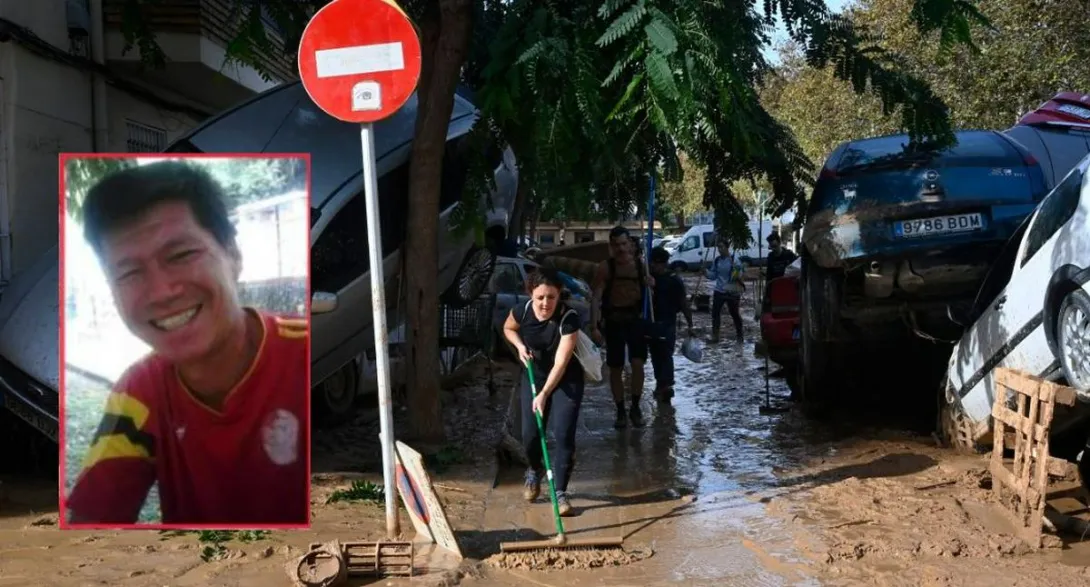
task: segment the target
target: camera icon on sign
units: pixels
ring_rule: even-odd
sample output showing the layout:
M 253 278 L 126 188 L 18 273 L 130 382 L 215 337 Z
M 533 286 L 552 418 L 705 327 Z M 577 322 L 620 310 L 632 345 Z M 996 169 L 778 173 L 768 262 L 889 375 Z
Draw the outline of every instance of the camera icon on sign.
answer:
M 352 91 L 352 109 L 356 111 L 381 110 L 381 87 L 377 82 L 371 81 L 363 81 L 354 85 Z

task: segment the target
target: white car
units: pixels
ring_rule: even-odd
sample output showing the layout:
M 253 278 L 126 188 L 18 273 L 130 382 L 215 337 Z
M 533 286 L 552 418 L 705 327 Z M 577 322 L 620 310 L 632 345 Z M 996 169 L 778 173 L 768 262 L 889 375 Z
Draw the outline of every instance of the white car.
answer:
M 948 440 L 966 449 L 984 443 L 991 431 L 991 413 L 995 390 L 995 368 L 1005 367 L 1053 380 L 1062 379 L 1076 391 L 1079 401 L 1074 410 L 1057 406 L 1052 433 L 1066 431 L 1090 415 L 1090 173 L 1090 156 L 1086 157 L 1050 192 L 1004 247 L 981 287 L 969 319 L 972 323 L 954 348 L 948 367 L 942 415 L 942 431 Z

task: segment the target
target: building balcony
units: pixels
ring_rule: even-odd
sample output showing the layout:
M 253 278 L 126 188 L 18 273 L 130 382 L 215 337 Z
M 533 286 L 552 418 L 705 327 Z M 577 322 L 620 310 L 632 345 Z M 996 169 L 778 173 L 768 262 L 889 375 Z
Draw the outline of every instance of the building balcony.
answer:
M 165 66 L 159 69 L 143 65 L 139 48 L 134 47 L 126 53 L 123 29 L 125 0 L 103 0 L 105 39 L 105 56 L 108 66 L 117 73 L 138 79 L 150 85 L 161 87 L 218 111 L 228 108 L 258 93 L 297 77 L 293 56 L 282 49 L 282 40 L 270 21 L 265 28 L 274 48 L 271 52 L 253 49 L 263 68 L 271 73 L 271 79 L 264 79 L 254 67 L 226 62 L 227 46 L 237 35 L 243 15 L 239 7 L 243 3 L 236 0 L 162 0 L 141 5 L 145 22 L 165 55 Z

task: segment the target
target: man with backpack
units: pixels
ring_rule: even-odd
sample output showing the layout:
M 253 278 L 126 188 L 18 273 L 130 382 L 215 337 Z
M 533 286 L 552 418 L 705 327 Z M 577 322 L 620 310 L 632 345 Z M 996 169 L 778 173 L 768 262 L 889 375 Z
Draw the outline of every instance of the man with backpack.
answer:
M 674 394 L 674 364 L 673 360 L 676 344 L 677 313 L 682 313 L 686 318 L 689 337 L 693 330 L 693 318 L 684 283 L 669 267 L 669 252 L 660 246 L 651 250 L 650 259 L 651 273 L 655 280 L 653 299 L 653 321 L 652 334 L 648 344 L 656 382 L 654 396 L 659 402 L 668 403 Z
M 706 273 L 706 277 L 714 282 L 713 294 L 711 307 L 712 321 L 712 332 L 711 341 L 715 343 L 720 341 L 720 330 L 722 306 L 726 304 L 736 329 L 736 339 L 739 343 L 743 341 L 743 322 L 740 312 L 740 301 L 745 288 L 742 278 L 744 265 L 734 257 L 727 242 L 720 240 L 718 247 L 719 255 L 713 261 Z
M 627 227 L 617 226 L 610 231 L 609 237 L 611 258 L 599 264 L 592 283 L 593 301 L 591 307 L 593 331 L 592 336 L 598 344 L 605 343 L 611 390 L 616 406 L 615 429 L 626 428 L 629 419 L 635 427 L 641 427 L 644 423 L 639 403 L 644 385 L 644 367 L 648 354 L 646 323 L 642 315 L 648 287 L 654 287 L 654 280 L 647 274 L 645 266 L 640 262 Z M 623 373 L 626 351 L 632 369 L 629 392 L 631 405 L 626 415 Z

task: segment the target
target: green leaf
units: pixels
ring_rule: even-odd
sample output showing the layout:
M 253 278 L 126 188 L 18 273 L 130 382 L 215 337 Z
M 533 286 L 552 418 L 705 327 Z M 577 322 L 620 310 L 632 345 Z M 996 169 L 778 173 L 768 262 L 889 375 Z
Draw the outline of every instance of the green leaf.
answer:
M 644 62 L 652 88 L 663 98 L 670 100 L 676 100 L 679 96 L 679 92 L 672 72 L 668 60 L 662 54 L 655 52 L 646 54 Z
M 645 26 L 645 30 L 648 41 L 657 51 L 667 56 L 671 55 L 677 51 L 678 47 L 678 41 L 668 26 L 660 20 L 654 19 Z
M 620 15 L 611 23 L 607 29 L 596 42 L 596 45 L 603 48 L 612 44 L 622 37 L 628 34 L 638 26 L 647 12 L 645 5 L 645 0 L 638 0 L 636 4 Z

